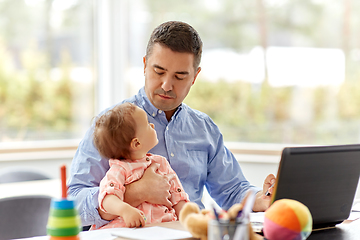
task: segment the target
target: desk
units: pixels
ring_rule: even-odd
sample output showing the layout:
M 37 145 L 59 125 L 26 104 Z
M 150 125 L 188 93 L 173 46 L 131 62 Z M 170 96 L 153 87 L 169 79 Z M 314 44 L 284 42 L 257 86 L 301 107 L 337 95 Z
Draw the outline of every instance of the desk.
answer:
M 105 240 L 129 240 L 129 239 L 113 236 L 112 236 L 111 232 L 114 232 L 114 229 L 99 229 L 101 230 L 88 231 L 84 232 L 80 232 L 80 239 L 83 240 L 100 240 L 98 239 Z M 157 226 L 161 227 L 174 229 L 179 230 L 185 230 L 183 226 L 179 223 L 181 222 L 175 221 L 177 222 L 166 222 L 164 223 L 150 224 L 145 227 L 150 227 Z M 26 238 L 21 239 L 23 240 L 49 240 L 49 236 L 38 236 L 40 237 Z M 189 237 L 191 238 L 184 238 L 181 240 L 197 240 L 199 239 L 195 238 Z
M 357 220 L 350 223 L 338 225 L 336 228 L 332 229 L 318 231 L 314 232 L 309 236 L 308 240 L 359 240 L 360 238 L 360 220 Z M 116 237 L 111 235 L 111 231 L 114 229 L 105 229 L 103 230 L 98 230 L 85 232 L 81 232 L 80 235 L 81 240 L 99 240 L 97 239 L 106 240 L 129 240 L 124 238 Z M 147 226 L 158 226 L 180 230 L 184 230 L 184 227 L 178 222 L 167 222 L 169 223 L 151 224 Z M 47 236 L 41 236 L 43 237 L 25 238 L 28 240 L 47 240 L 50 238 Z M 196 238 L 184 238 L 187 240 L 199 240 Z
M 336 240 L 359 240 L 360 238 L 360 219 L 357 220 L 350 223 L 344 223 L 339 225 L 335 228 L 326 230 L 316 231 L 312 232 L 308 239 L 309 240 L 327 240 L 331 239 Z
M 51 179 L 49 180 L 45 180 L 29 181 L 9 183 L 0 183 L 0 198 L 19 196 L 28 195 L 47 195 L 56 198 L 61 198 L 61 183 L 60 179 Z
M 59 198 L 61 195 L 61 183 L 59 179 L 53 179 L 49 180 L 44 180 L 24 182 L 0 184 L 0 198 L 23 195 L 48 195 L 52 197 Z M 350 223 L 344 223 L 339 225 L 333 229 L 318 231 L 314 232 L 309 236 L 308 240 L 323 240 L 327 239 L 344 240 L 360 240 L 360 219 L 359 219 Z M 111 229 L 107 229 L 105 230 L 100 230 L 85 232 L 81 232 L 81 240 L 95 240 L 99 239 L 106 240 L 124 240 L 121 238 L 117 238 L 111 235 Z M 180 230 L 184 230 L 183 226 L 178 222 L 170 222 L 168 223 L 164 223 L 153 225 L 147 225 L 150 226 L 158 226 L 171 228 Z M 28 239 L 35 240 L 47 240 L 50 238 L 45 236 L 42 237 L 30 238 Z M 196 238 L 186 238 L 189 240 L 193 240 Z

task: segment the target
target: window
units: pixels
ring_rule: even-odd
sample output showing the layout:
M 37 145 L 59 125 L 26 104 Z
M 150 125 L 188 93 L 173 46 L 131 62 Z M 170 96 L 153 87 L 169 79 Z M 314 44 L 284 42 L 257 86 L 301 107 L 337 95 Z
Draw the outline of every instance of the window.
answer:
M 226 141 L 257 143 L 314 144 L 342 144 L 359 142 L 360 138 L 360 21 L 360 2 L 348 0 L 341 1 L 329 0 L 202 0 L 196 1 L 152 0 L 111 0 L 107 1 L 67 0 L 0 0 L 0 141 L 15 141 L 80 138 L 88 127 L 93 116 L 108 106 L 136 93 L 144 83 L 142 59 L 151 31 L 162 22 L 169 20 L 179 20 L 190 23 L 199 32 L 204 44 L 201 72 L 184 103 L 207 114 L 218 124 Z
M 93 1 L 31 0 L 0 0 L 0 142 L 13 142 L 81 138 L 88 126 L 94 114 L 94 99 L 93 28 Z
M 153 28 L 166 20 L 180 20 L 190 23 L 199 32 L 204 44 L 203 56 L 201 64 L 202 70 L 196 82 L 185 101 L 190 106 L 206 113 L 218 124 L 226 141 L 258 143 L 309 144 L 338 144 L 357 143 L 360 139 L 360 48 L 360 5 L 359 1 L 287 0 L 266 0 L 248 1 L 244 0 L 162 1 L 138 0 L 129 2 L 129 55 L 130 65 L 128 82 L 132 89 L 138 89 L 143 83 L 141 58 L 144 54 L 147 40 Z

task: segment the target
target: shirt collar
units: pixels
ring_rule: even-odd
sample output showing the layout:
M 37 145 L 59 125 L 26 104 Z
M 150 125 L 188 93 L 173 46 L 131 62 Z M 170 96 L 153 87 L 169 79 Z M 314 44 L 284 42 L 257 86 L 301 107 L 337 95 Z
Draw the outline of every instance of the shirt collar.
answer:
M 181 113 L 182 111 L 183 113 L 182 109 L 184 108 L 185 104 L 183 103 L 181 103 L 172 117 L 172 119 L 174 119 L 178 117 Z

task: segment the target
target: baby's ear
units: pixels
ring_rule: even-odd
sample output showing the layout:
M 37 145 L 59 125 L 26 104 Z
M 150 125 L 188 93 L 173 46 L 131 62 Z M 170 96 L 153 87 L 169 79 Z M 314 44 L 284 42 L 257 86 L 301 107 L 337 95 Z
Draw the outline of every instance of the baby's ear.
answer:
M 142 146 L 140 142 L 137 138 L 133 138 L 130 144 L 131 149 L 133 150 L 137 150 L 141 149 Z

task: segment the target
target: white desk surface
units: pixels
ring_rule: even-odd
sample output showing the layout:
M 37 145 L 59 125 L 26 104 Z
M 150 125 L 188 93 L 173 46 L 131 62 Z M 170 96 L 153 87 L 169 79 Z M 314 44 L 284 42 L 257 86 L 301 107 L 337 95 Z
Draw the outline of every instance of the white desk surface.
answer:
M 15 196 L 28 195 L 47 195 L 56 198 L 61 198 L 61 183 L 60 179 L 52 179 L 50 180 L 44 180 L 10 183 L 0 184 L 0 198 L 11 197 Z M 93 231 L 81 232 L 80 235 L 81 240 L 93 240 L 97 239 L 108 240 L 123 240 L 124 238 L 117 237 L 112 235 L 113 229 L 106 229 L 104 230 L 99 230 Z M 360 217 L 360 200 L 358 199 L 354 201 L 353 211 L 348 220 L 352 221 Z M 147 226 L 158 226 L 181 230 L 184 230 L 183 226 L 178 222 L 170 222 Z M 30 240 L 48 240 L 50 236 L 40 236 L 42 237 L 27 238 Z M 191 240 L 196 238 L 184 238 Z M 355 222 L 359 222 L 359 220 Z
M 348 223 L 344 223 L 339 225 L 334 229 L 319 231 L 313 233 L 309 236 L 313 240 L 333 239 L 350 240 L 360 239 L 358 230 L 360 226 L 360 220 L 358 220 Z M 92 231 L 80 232 L 79 236 L 81 240 L 130 240 L 128 239 L 114 236 L 111 234 L 115 231 L 119 231 L 119 229 L 105 229 L 103 230 L 98 230 Z M 184 231 L 184 227 L 178 222 L 168 222 L 157 224 L 150 224 L 143 228 L 137 230 L 144 230 L 144 228 L 157 226 L 159 227 L 175 229 Z M 38 236 L 40 237 L 24 238 L 21 240 L 48 240 L 51 238 L 48 236 Z M 183 238 L 175 238 L 176 233 L 175 235 L 168 236 L 167 240 L 181 239 L 184 240 L 197 240 L 199 239 L 191 237 Z M 144 240 L 149 239 L 154 239 L 150 235 L 149 238 L 140 238 Z M 128 231 L 130 229 L 124 229 Z
M 129 238 L 115 237 L 117 236 L 112 235 L 112 232 L 121 230 L 120 228 L 118 229 L 103 229 L 91 231 L 80 232 L 79 236 L 81 240 L 100 240 L 98 239 L 105 240 L 129 240 Z M 160 227 L 167 228 L 175 230 L 180 230 L 185 231 L 184 227 L 180 224 L 181 223 L 177 221 L 175 222 L 167 222 L 155 224 L 150 224 L 143 228 L 139 228 L 134 230 L 145 230 L 145 228 L 150 227 Z M 40 236 L 38 237 L 26 238 L 22 238 L 22 240 L 48 240 L 51 238 L 48 236 Z M 177 238 L 175 233 L 175 235 L 174 236 L 170 236 L 166 239 L 170 240 L 174 239 L 191 240 L 198 240 L 198 238 L 189 237 L 185 238 Z M 130 230 L 131 232 L 131 229 L 126 228 L 123 230 L 127 231 Z M 149 236 L 149 239 L 153 239 L 154 236 Z M 187 231 L 185 233 L 189 234 Z

